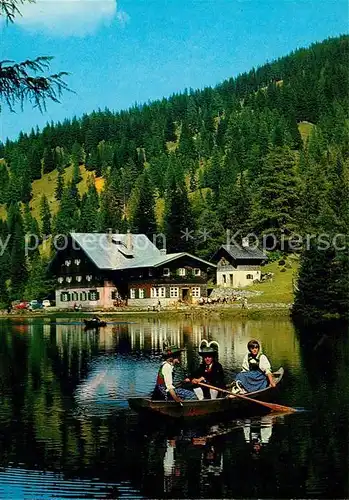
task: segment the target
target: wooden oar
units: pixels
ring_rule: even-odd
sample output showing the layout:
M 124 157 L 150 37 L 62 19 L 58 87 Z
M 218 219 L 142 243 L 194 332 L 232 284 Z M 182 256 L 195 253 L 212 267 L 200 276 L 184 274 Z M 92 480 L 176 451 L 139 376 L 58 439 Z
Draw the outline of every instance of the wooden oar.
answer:
M 272 411 L 289 412 L 296 412 L 297 410 L 293 408 L 277 404 L 264 402 L 265 401 L 260 401 L 241 394 L 236 394 L 232 392 L 225 389 L 219 388 L 199 381 L 198 385 L 221 392 L 231 395 L 238 398 L 244 399 L 244 400 L 259 404 L 268 408 L 272 410 Z

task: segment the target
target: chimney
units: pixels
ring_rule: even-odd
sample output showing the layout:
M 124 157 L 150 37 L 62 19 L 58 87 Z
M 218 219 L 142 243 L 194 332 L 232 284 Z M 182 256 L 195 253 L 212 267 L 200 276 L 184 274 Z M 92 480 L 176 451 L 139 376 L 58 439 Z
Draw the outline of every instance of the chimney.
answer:
M 106 236 L 107 238 L 108 243 L 111 244 L 112 242 L 112 229 L 110 228 L 108 228 L 108 231 Z
M 166 248 L 162 248 L 161 250 L 160 248 L 160 254 L 162 255 L 166 255 L 167 253 L 167 252 Z
M 247 237 L 243 237 L 242 240 L 242 247 L 244 248 L 249 247 L 249 238 Z
M 130 231 L 130 230 L 127 231 L 126 242 L 126 246 L 128 250 L 132 250 L 133 249 L 132 240 L 132 235 Z

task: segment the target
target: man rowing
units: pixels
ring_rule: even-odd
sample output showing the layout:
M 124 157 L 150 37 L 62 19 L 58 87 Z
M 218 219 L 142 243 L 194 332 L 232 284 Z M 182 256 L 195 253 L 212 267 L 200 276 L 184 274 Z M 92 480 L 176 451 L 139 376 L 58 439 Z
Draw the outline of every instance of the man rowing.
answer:
M 197 399 L 195 393 L 191 390 L 180 387 L 175 387 L 173 380 L 173 371 L 175 366 L 181 364 L 181 349 L 176 346 L 171 346 L 166 348 L 163 354 L 165 361 L 163 361 L 159 369 L 157 377 L 155 390 L 153 395 L 153 399 L 158 399 L 158 395 L 160 395 L 167 400 L 173 400 L 179 403 L 183 400 L 190 400 Z

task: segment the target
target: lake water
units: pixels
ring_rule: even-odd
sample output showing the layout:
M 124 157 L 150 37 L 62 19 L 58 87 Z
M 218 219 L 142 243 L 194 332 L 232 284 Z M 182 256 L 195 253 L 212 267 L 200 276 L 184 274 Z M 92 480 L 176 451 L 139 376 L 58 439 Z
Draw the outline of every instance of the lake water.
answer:
M 137 498 L 348 498 L 348 449 L 349 343 L 346 327 L 333 324 L 331 329 L 298 331 L 288 319 L 257 320 L 211 319 L 169 319 L 128 316 L 96 332 L 85 332 L 80 324 L 68 324 L 72 319 L 29 319 L 25 321 L 0 320 L 0 499 Z M 300 409 L 297 413 L 282 415 L 262 415 L 257 411 L 247 418 L 196 424 L 178 424 L 143 422 L 128 408 L 127 397 L 147 393 L 152 390 L 161 357 L 162 343 L 166 338 L 173 344 L 185 346 L 183 361 L 190 371 L 200 362 L 197 348 L 202 338 L 215 339 L 220 343 L 220 359 L 228 380 L 238 371 L 249 339 L 258 337 L 275 370 L 283 365 L 285 374 L 278 402 Z

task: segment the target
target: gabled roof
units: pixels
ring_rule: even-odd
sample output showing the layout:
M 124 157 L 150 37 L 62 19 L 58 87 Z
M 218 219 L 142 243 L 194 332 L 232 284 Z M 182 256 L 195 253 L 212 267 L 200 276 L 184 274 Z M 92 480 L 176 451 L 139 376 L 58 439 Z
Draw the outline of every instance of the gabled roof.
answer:
M 184 256 L 188 256 L 195 260 L 200 262 L 208 266 L 212 267 L 216 267 L 216 265 L 193 255 L 185 252 L 180 253 L 161 254 L 158 258 L 146 258 L 143 260 L 134 262 L 129 264 L 128 268 L 152 267 L 158 267 L 180 258 Z
M 100 269 L 120 270 L 129 268 L 130 264 L 143 259 L 145 255 L 150 258 L 156 259 L 161 256 L 161 252 L 149 239 L 145 234 L 134 234 L 130 233 L 126 234 L 94 233 L 71 233 L 72 238 L 96 266 Z
M 188 256 L 210 267 L 216 267 L 215 265 L 188 253 L 180 253 L 164 254 L 152 243 L 146 235 L 142 234 L 134 234 L 130 233 L 124 234 L 94 233 L 71 233 L 71 238 L 75 241 L 88 257 L 99 269 L 120 270 L 147 267 L 157 267 L 184 256 Z
M 267 260 L 267 256 L 258 248 L 249 246 L 229 245 L 223 245 L 219 248 L 223 248 L 233 259 L 238 260 Z M 214 256 L 217 255 L 217 251 Z

